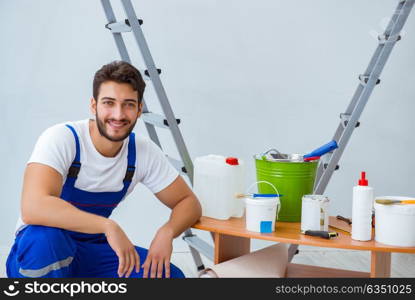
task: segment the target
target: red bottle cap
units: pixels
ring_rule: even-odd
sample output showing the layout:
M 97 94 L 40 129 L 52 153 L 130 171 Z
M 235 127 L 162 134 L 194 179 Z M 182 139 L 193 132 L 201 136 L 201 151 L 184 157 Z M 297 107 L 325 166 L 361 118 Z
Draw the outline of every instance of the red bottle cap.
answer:
M 361 186 L 368 186 L 368 180 L 364 177 L 366 176 L 366 172 L 361 172 L 361 177 L 358 182 L 358 185 Z
M 230 165 L 239 165 L 238 159 L 234 157 L 229 157 L 227 158 L 226 159 L 226 163 Z

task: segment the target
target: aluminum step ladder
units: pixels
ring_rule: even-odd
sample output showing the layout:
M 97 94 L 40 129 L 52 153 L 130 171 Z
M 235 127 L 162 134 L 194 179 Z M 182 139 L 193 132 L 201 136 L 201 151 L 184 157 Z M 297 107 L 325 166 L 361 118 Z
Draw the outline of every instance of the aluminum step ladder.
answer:
M 172 165 L 179 171 L 181 175 L 186 175 L 193 185 L 193 165 L 178 125 L 181 119 L 176 119 L 169 102 L 167 95 L 160 79 L 161 70 L 156 68 L 148 46 L 141 28 L 143 21 L 138 19 L 132 4 L 130 0 L 120 0 L 127 18 L 121 22 L 117 22 L 110 0 L 100 0 L 107 18 L 108 23 L 104 26 L 111 31 L 122 60 L 131 63 L 131 60 L 121 33 L 132 32 L 146 66 L 147 70 L 140 70 L 144 79 L 151 80 L 157 97 L 163 111 L 164 115 L 155 114 L 149 110 L 146 102 L 143 98 L 143 112 L 142 117 L 151 140 L 157 144 L 162 149 L 161 144 L 156 131 L 156 127 L 170 130 L 178 151 L 180 155 L 180 159 L 175 159 L 167 156 Z M 211 246 L 199 239 L 197 241 L 189 228 L 184 234 L 184 239 L 189 245 L 190 250 L 198 270 L 204 270 L 204 266 L 199 253 Z M 208 258 L 213 259 L 213 251 L 206 250 L 205 253 Z M 197 250 L 191 245 L 196 245 L 203 250 Z
M 323 157 L 322 161 L 318 166 L 314 188 L 314 194 L 323 194 L 335 170 L 339 169 L 338 163 L 341 157 L 354 129 L 360 126 L 359 118 L 370 96 L 376 85 L 380 83 L 380 75 L 397 41 L 401 39 L 400 34 L 414 5 L 415 0 L 400 0 L 396 9 L 390 21 L 383 34 L 378 37 L 378 46 L 375 51 L 365 72 L 359 76 L 359 84 L 345 112 L 340 114 L 340 123 L 334 135 L 333 140 L 337 142 L 338 148 L 329 153 Z M 291 261 L 293 257 L 298 251 L 298 245 L 291 245 L 289 249 L 289 260 Z

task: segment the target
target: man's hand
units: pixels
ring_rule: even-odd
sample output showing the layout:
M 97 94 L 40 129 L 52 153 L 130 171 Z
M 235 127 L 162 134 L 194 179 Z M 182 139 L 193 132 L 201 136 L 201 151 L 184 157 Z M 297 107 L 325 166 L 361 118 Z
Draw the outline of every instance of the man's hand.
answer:
M 143 277 L 146 278 L 149 276 L 149 270 L 152 278 L 156 277 L 161 279 L 163 272 L 163 266 L 165 271 L 165 277 L 170 279 L 170 262 L 172 250 L 172 243 L 173 239 L 183 232 L 197 221 L 201 215 L 201 207 L 198 200 L 190 188 L 181 176 L 177 176 L 177 178 L 167 187 L 155 194 L 160 201 L 172 210 L 169 221 L 160 228 L 152 242 L 146 259 L 143 265 Z
M 140 259 L 138 254 L 134 246 L 129 239 L 120 226 L 115 222 L 109 219 L 106 225 L 105 234 L 108 242 L 110 246 L 115 252 L 119 259 L 118 276 L 122 277 L 124 274 L 127 279 L 129 277 L 135 267 L 136 272 L 139 272 L 140 264 Z
M 150 278 L 162 278 L 163 270 L 163 266 L 165 271 L 165 277 L 168 278 L 170 277 L 170 262 L 172 251 L 173 232 L 167 227 L 165 226 L 159 229 L 157 233 L 150 246 L 147 257 L 143 265 L 143 278 L 148 278 L 148 274 L 150 270 Z

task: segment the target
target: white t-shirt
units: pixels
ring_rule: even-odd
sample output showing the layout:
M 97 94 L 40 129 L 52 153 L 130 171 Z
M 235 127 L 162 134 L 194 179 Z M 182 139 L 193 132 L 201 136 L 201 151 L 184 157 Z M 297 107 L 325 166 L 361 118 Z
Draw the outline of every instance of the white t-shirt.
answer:
M 63 176 L 63 185 L 66 179 L 66 175 L 75 157 L 76 151 L 76 145 L 74 136 L 70 129 L 64 125 L 70 124 L 75 130 L 78 136 L 80 145 L 80 152 L 81 168 L 75 183 L 75 187 L 82 190 L 92 192 L 111 192 L 120 191 L 123 187 L 123 180 L 125 176 L 127 167 L 128 142 L 129 138 L 124 139 L 121 151 L 114 157 L 105 157 L 98 152 L 93 144 L 89 131 L 89 119 L 79 121 L 62 123 L 53 126 L 45 130 L 38 139 L 28 163 L 34 162 L 44 164 L 53 168 Z M 135 135 L 136 151 L 136 169 L 130 185 L 127 192 L 126 196 L 133 190 L 137 183 L 141 182 L 154 193 L 161 191 L 172 183 L 177 178 L 178 173 L 174 167 L 170 164 L 160 148 L 149 139 L 137 134 Z M 16 227 L 16 234 L 26 226 L 20 215 Z

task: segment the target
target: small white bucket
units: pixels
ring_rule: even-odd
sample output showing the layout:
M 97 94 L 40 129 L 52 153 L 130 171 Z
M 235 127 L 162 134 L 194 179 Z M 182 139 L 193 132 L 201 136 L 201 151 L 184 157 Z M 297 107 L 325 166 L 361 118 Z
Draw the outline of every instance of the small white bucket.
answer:
M 389 245 L 405 247 L 415 247 L 415 204 L 397 204 L 385 205 L 376 203 L 374 204 L 375 210 L 375 240 L 378 242 Z M 397 200 L 414 199 L 411 197 L 385 196 L 380 196 L 375 199 L 384 199 Z
M 250 198 L 252 197 L 245 197 L 246 211 L 246 229 L 250 231 L 264 233 L 270 233 L 275 231 L 275 222 L 278 212 L 280 208 L 280 202 L 279 197 L 268 197 L 264 198 L 260 197 Z M 276 194 L 279 194 L 275 186 L 268 182 L 264 181 L 259 181 L 254 183 L 251 187 L 255 184 L 260 183 L 266 183 L 272 186 L 276 192 Z
M 304 195 L 302 198 L 302 203 L 301 226 L 301 232 L 304 232 L 308 230 L 328 231 L 328 223 L 329 217 L 328 212 L 329 198 L 323 195 Z

